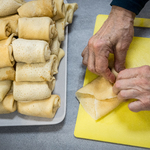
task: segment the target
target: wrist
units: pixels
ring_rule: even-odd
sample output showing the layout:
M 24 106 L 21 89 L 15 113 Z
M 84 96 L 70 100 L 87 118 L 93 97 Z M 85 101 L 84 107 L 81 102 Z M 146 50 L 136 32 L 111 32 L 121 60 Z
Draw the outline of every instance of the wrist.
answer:
M 118 6 L 114 6 L 113 4 L 110 14 L 111 17 L 112 15 L 116 17 L 121 17 L 129 19 L 130 21 L 134 21 L 136 14 L 131 11 L 128 10 Z

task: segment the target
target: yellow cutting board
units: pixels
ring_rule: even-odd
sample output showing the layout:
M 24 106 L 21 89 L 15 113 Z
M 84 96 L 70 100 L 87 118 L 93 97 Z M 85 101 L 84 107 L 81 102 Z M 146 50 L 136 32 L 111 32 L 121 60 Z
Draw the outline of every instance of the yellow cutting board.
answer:
M 110 113 L 104 117 L 96 121 L 89 116 L 80 104 L 74 133 L 75 137 L 80 138 L 95 140 L 108 142 L 129 145 L 150 148 L 150 111 L 144 111 L 136 113 L 132 112 L 128 109 L 128 104 L 133 100 L 130 100 L 130 101 L 122 103 L 122 104 Z M 127 68 L 131 68 L 140 66 L 145 65 L 150 65 L 150 38 L 134 37 L 127 54 L 126 61 L 126 66 Z M 99 29 L 107 18 L 109 16 L 105 15 L 98 15 L 96 21 L 94 33 L 95 34 Z M 150 27 L 150 19 L 136 18 L 134 26 L 145 27 Z M 90 82 L 98 76 L 94 74 L 87 70 L 86 73 L 84 81 L 84 85 L 85 85 Z

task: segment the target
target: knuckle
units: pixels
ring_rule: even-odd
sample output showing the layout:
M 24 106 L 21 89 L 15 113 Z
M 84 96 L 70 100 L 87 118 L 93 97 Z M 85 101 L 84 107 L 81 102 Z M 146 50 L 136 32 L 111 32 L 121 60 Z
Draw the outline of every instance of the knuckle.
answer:
M 94 72 L 95 72 L 95 68 L 89 65 L 88 68 L 89 71 Z
M 121 99 L 126 99 L 126 93 L 124 91 L 120 91 L 119 96 Z
M 97 66 L 96 65 L 95 70 L 96 72 L 100 74 L 102 74 L 104 72 L 103 68 L 101 68 Z
M 87 66 L 87 61 L 86 61 L 83 59 L 82 63 L 86 66 Z
M 90 38 L 88 42 L 88 46 L 91 47 L 93 44 L 93 38 Z
M 119 52 L 126 51 L 128 49 L 128 45 L 123 43 L 122 44 L 118 44 L 116 47 L 117 51 L 121 51 Z
M 116 89 L 120 89 L 121 85 L 120 87 L 120 82 L 118 81 L 116 81 L 115 86 Z

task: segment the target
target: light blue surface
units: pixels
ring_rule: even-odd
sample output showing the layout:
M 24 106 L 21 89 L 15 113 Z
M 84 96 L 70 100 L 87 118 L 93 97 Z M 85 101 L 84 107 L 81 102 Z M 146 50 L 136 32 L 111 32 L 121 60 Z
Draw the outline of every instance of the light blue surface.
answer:
M 61 123 L 57 125 L 51 126 L 43 126 L 21 127 L 0 127 L 0 150 L 144 150 L 144 148 L 140 148 L 127 146 L 108 143 L 88 140 L 74 138 L 74 130 L 79 104 L 75 97 L 75 93 L 78 89 L 82 87 L 83 83 L 84 75 L 86 69 L 82 64 L 82 60 L 81 53 L 93 33 L 96 17 L 99 14 L 109 14 L 111 8 L 109 4 L 110 4 L 111 0 L 68 0 L 69 3 L 77 2 L 80 8 L 75 12 L 73 24 L 69 26 L 68 51 L 68 72 L 67 95 L 67 109 L 66 116 L 65 120 Z M 135 28 L 135 36 L 141 36 L 150 37 L 150 29 L 143 29 Z M 150 18 L 150 1 L 138 16 L 139 17 Z

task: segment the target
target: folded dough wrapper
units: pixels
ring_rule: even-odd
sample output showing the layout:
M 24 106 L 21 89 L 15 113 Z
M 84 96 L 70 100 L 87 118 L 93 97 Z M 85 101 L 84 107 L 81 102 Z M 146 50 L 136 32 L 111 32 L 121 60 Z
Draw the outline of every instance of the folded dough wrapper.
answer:
M 50 46 L 51 52 L 51 54 L 53 54 L 57 56 L 58 56 L 59 51 L 60 47 L 60 43 L 58 37 L 59 36 L 55 37 L 52 41 L 51 48 Z
M 53 74 L 57 74 L 58 72 L 58 68 L 61 60 L 65 55 L 65 54 L 64 50 L 60 48 L 59 51 L 56 61 L 56 63 L 54 65 L 54 70 Z
M 65 18 L 65 7 L 64 0 L 55 0 L 56 14 L 52 19 L 55 21 L 56 21 L 60 19 Z
M 56 22 L 56 27 L 58 34 L 58 39 L 60 42 L 64 41 L 65 37 L 65 32 L 66 20 L 65 19 L 61 19 L 57 21 Z
M 3 100 L 9 91 L 11 87 L 12 81 L 8 80 L 4 80 L 6 81 L 0 81 L 0 102 L 3 101 Z
M 9 22 L 4 20 L 0 20 L 0 40 L 3 40 L 8 38 L 11 33 L 11 28 Z
M 14 61 L 12 54 L 12 46 L 10 45 L 8 46 L 0 46 L 0 68 L 5 67 L 13 66 L 15 62 Z
M 41 40 L 29 40 L 21 39 L 17 39 L 12 42 L 13 50 L 13 54 L 16 62 L 33 63 L 45 62 L 50 59 L 50 54 L 51 52 L 49 47 L 49 43 L 45 41 Z
M 8 46 L 12 44 L 13 39 L 14 40 L 13 36 L 14 38 L 14 34 L 11 34 L 8 38 L 4 40 L 0 40 L 0 46 Z
M 28 2 L 23 5 L 17 10 L 20 16 L 22 17 L 26 17 L 30 18 L 35 17 L 42 17 L 46 16 L 52 18 L 55 14 L 56 16 L 56 10 L 54 2 L 54 0 L 39 0 L 35 1 L 32 1 Z
M 85 110 L 90 116 L 96 120 L 97 120 L 102 117 L 106 115 L 118 106 L 118 105 L 123 102 L 120 100 L 118 100 L 117 96 L 113 93 L 112 86 L 112 84 L 104 78 L 102 77 L 98 77 L 98 78 L 94 80 L 90 83 L 80 89 L 76 92 L 76 96 L 79 101 Z
M 17 107 L 17 102 L 14 100 L 13 95 L 14 94 L 10 93 L 9 94 L 8 93 L 2 102 L 0 102 L 0 114 L 6 114 L 11 113 L 15 111 L 16 111 Z
M 22 0 L 0 0 L 0 17 L 8 16 L 14 14 L 18 13 L 17 12 L 17 10 L 22 4 L 26 3 Z
M 17 63 L 16 66 L 16 81 L 51 81 L 53 77 L 53 71 L 54 73 L 53 67 L 56 62 L 55 62 L 57 57 L 55 55 L 51 55 L 49 61 L 48 61 L 45 63 L 30 64 L 22 63 Z
M 32 40 L 44 40 L 48 42 L 53 38 L 56 37 L 57 33 L 57 32 L 54 22 L 51 18 L 47 17 L 35 17 L 31 18 L 19 18 L 18 23 L 18 30 L 19 38 L 27 39 Z
M 51 81 L 48 81 L 48 84 L 51 91 L 53 91 L 55 87 L 56 80 L 54 76 Z
M 15 80 L 15 71 L 13 67 L 6 67 L 4 68 L 0 68 L 0 81 L 5 80 Z
M 51 91 L 47 82 L 18 82 L 14 81 L 13 84 L 13 91 L 14 99 L 17 101 L 25 101 L 25 102 L 27 101 L 40 100 L 48 98 L 51 96 Z
M 53 118 L 55 115 L 57 110 L 60 106 L 60 101 L 61 101 L 59 96 L 57 95 L 51 95 L 51 97 L 47 99 L 45 99 L 38 101 L 34 101 L 23 103 L 25 102 L 17 102 L 17 104 L 18 112 L 25 115 L 34 116 L 48 118 Z
M 15 36 L 18 36 L 18 23 L 19 15 L 15 14 L 17 15 L 13 15 L 2 18 L 0 18 L 0 20 L 8 21 L 12 32 L 13 34 L 14 32 Z
M 73 19 L 74 12 L 78 9 L 78 4 L 76 3 L 69 3 L 65 4 L 65 15 L 66 21 L 66 25 L 69 24 L 71 24 Z

